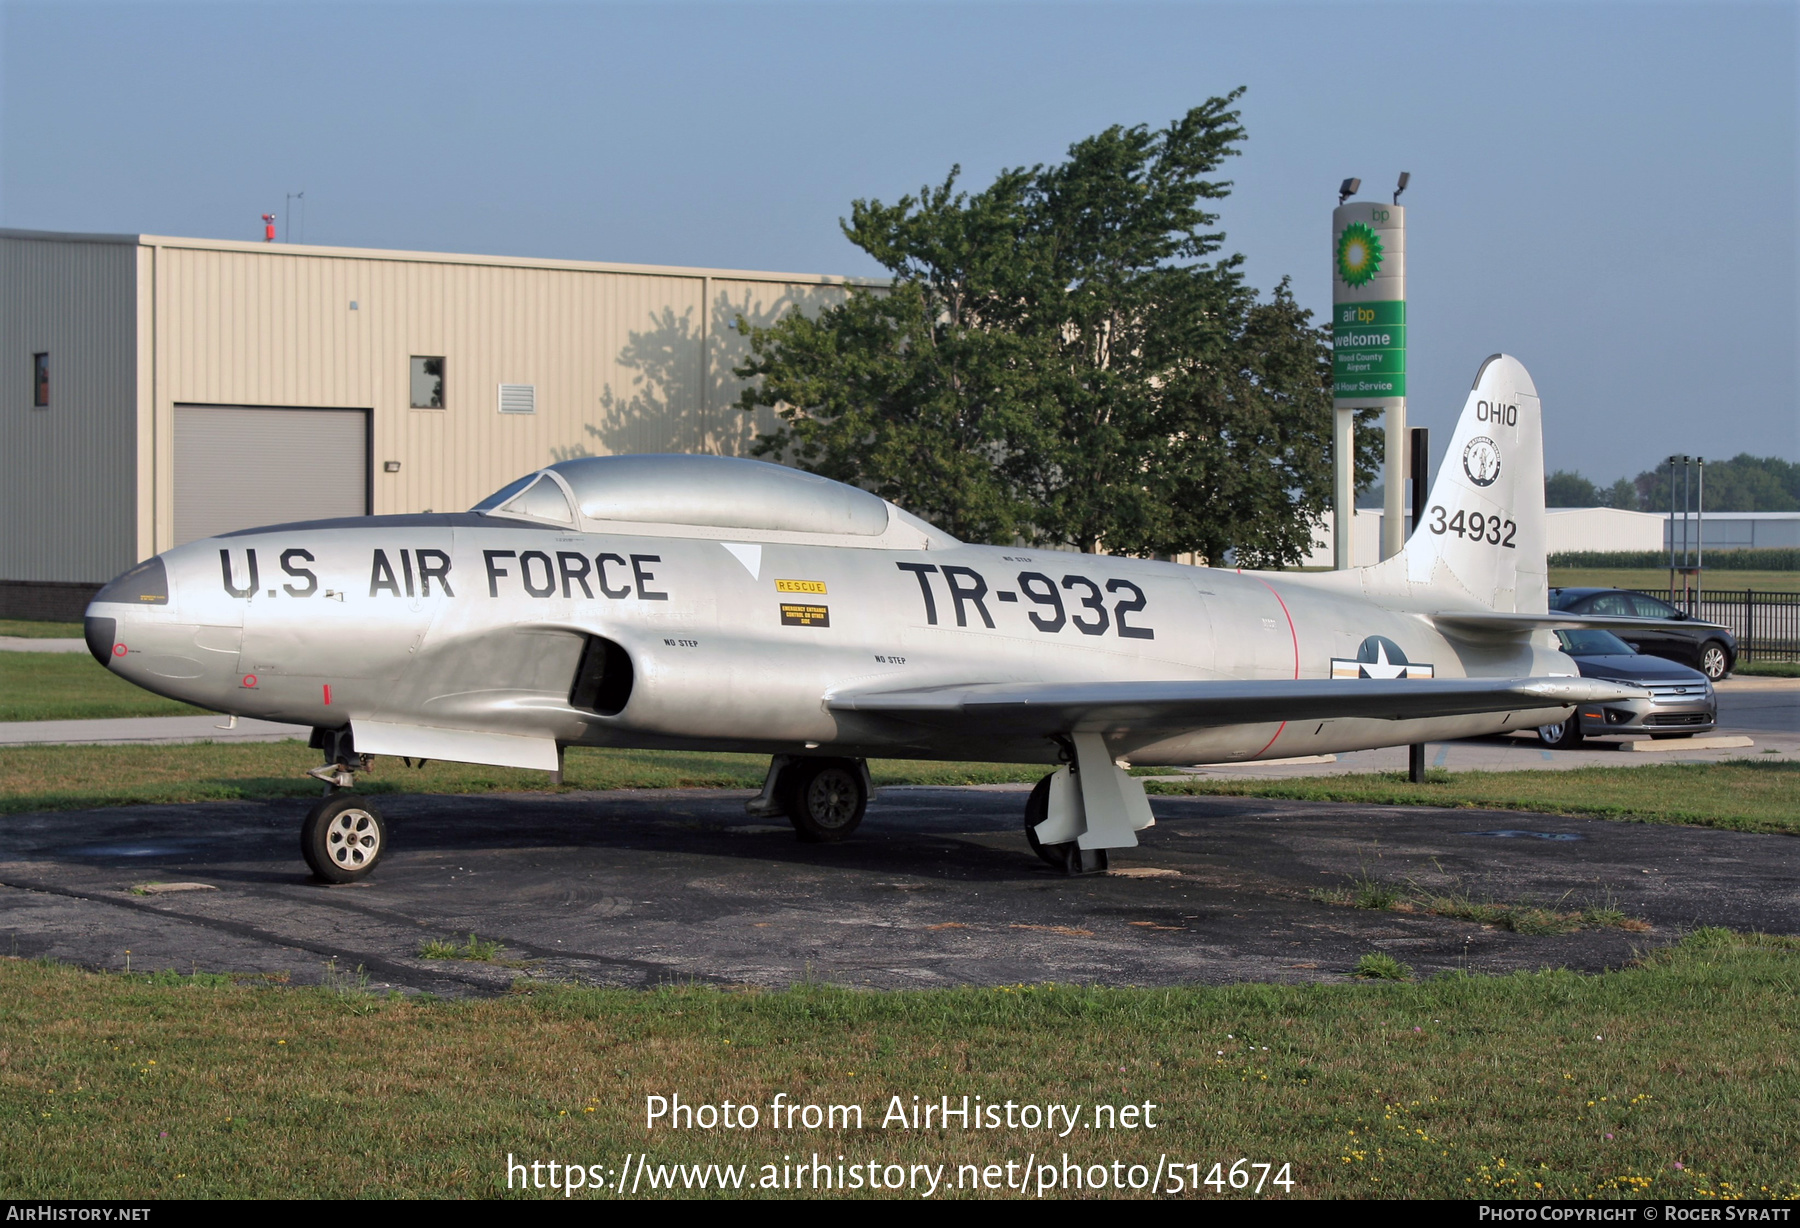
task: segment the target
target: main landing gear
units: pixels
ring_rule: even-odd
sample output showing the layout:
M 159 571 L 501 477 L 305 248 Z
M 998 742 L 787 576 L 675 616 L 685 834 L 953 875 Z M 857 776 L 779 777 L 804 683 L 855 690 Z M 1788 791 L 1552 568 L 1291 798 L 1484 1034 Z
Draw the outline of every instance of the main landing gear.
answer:
M 1053 772 L 1041 779 L 1029 795 L 1024 812 L 1024 829 L 1032 851 L 1049 866 L 1071 876 L 1103 872 L 1108 869 L 1108 855 L 1105 849 L 1082 850 L 1076 841 L 1046 843 L 1040 840 L 1035 829 L 1048 818 L 1052 786 L 1059 773 Z
M 746 805 L 747 812 L 756 817 L 787 817 L 802 843 L 834 843 L 846 839 L 860 824 L 873 789 L 866 762 L 860 759 L 775 755 L 761 794 Z
M 364 797 L 352 792 L 356 771 L 368 770 L 369 758 L 355 753 L 350 730 L 314 729 L 311 745 L 325 752 L 326 762 L 321 767 L 309 770 L 308 774 L 326 783 L 326 796 L 309 811 L 301 827 L 301 853 L 317 879 L 334 885 L 360 881 L 374 870 L 387 846 L 387 833 L 381 813 Z

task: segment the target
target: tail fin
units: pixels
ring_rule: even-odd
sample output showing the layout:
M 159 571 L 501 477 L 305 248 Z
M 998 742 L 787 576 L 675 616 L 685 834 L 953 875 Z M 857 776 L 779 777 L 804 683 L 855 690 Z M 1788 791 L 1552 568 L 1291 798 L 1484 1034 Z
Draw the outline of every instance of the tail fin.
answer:
M 1382 566 L 1402 565 L 1409 586 L 1427 585 L 1439 591 L 1463 591 L 1491 609 L 1521 613 L 1547 612 L 1547 575 L 1543 456 L 1540 402 L 1530 376 L 1515 358 L 1495 353 L 1480 368 L 1424 508 L 1424 516 L 1399 557 Z

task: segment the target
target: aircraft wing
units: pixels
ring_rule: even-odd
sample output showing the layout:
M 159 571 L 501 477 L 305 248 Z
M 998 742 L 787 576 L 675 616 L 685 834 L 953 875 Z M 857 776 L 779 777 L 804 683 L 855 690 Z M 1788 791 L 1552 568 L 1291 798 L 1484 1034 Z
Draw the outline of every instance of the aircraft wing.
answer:
M 962 729 L 987 734 L 1043 736 L 1116 730 L 1175 732 L 1230 725 L 1346 718 L 1401 720 L 1563 707 L 1646 696 L 1640 689 L 1595 679 L 1531 677 L 1519 678 L 1091 682 L 1087 683 L 985 683 L 837 694 L 826 699 L 830 711 L 889 718 L 946 731 Z

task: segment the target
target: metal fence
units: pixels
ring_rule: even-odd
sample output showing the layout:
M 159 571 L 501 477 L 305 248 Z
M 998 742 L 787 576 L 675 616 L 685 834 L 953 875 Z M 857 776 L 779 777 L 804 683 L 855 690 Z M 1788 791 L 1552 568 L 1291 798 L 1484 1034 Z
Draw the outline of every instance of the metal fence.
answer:
M 1762 592 L 1751 590 L 1706 590 L 1698 602 L 1677 600 L 1676 604 L 1698 619 L 1719 624 L 1730 630 L 1738 641 L 1741 661 L 1800 661 L 1800 593 Z M 1668 590 L 1635 590 L 1667 601 Z

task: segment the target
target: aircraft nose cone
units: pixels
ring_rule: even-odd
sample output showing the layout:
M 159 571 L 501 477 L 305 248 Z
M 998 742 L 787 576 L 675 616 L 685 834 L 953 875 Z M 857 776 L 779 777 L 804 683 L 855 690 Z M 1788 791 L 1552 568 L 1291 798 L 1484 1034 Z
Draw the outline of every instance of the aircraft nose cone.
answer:
M 133 567 L 110 582 L 95 596 L 84 617 L 84 637 L 90 652 L 102 666 L 111 666 L 119 643 L 119 622 L 131 618 L 120 607 L 166 606 L 170 598 L 166 564 L 161 556 L 156 556 Z
M 89 614 L 84 617 L 84 639 L 91 654 L 102 667 L 109 666 L 112 659 L 114 646 L 117 641 L 117 620 L 112 617 Z

